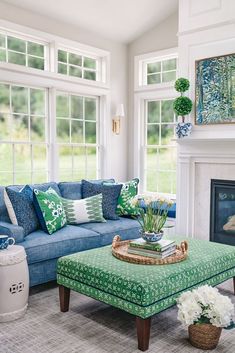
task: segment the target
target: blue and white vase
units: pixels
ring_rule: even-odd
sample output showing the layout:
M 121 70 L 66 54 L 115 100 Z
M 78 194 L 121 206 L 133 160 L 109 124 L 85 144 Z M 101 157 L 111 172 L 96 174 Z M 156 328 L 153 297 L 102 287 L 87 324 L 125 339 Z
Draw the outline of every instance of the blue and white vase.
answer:
M 183 123 L 178 123 L 176 126 L 176 127 L 175 131 L 178 138 L 182 138 L 190 135 L 192 130 L 192 124 L 190 123 L 185 123 L 181 122 Z
M 163 231 L 161 231 L 158 233 L 153 233 L 145 232 L 142 230 L 140 230 L 140 234 L 143 239 L 147 242 L 156 242 L 160 240 L 163 236 Z

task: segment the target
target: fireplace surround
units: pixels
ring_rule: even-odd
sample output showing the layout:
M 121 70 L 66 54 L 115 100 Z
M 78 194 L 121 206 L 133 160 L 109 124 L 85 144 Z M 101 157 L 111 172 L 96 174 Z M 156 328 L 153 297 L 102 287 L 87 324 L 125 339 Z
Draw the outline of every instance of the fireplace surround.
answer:
M 235 180 L 229 180 L 211 179 L 211 191 L 210 214 L 210 240 L 215 242 L 222 243 L 230 245 L 235 245 Z

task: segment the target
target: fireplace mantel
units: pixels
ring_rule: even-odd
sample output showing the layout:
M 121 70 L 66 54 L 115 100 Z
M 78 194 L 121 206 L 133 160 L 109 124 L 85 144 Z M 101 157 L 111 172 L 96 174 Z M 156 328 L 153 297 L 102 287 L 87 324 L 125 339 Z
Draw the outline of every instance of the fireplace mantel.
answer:
M 177 170 L 177 208 L 176 233 L 187 236 L 209 240 L 210 208 L 210 187 L 211 179 L 231 180 L 235 180 L 235 137 L 208 138 L 199 138 L 191 136 L 176 140 L 178 153 Z
M 233 142 L 235 143 L 235 137 L 231 137 L 225 138 L 226 137 L 212 138 L 198 138 L 192 137 L 188 136 L 190 137 L 186 137 L 178 139 L 179 138 L 172 139 L 172 141 L 177 143 L 180 144 L 192 144 L 205 142 L 206 143 L 210 143 Z

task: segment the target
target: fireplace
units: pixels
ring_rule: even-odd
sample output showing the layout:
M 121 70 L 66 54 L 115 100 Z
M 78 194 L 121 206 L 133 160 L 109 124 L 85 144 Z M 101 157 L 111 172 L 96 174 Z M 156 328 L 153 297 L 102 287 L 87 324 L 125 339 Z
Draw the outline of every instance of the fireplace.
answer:
M 210 215 L 210 240 L 216 242 L 222 243 L 230 245 L 235 245 L 235 181 L 229 180 L 223 180 L 211 179 L 211 192 Z

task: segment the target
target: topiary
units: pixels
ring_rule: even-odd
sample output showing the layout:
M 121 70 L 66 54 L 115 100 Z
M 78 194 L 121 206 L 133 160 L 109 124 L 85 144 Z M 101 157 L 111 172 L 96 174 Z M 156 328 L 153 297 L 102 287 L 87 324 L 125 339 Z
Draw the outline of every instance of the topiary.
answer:
M 177 79 L 174 86 L 176 90 L 176 91 L 180 92 L 184 92 L 188 90 L 190 86 L 190 83 L 188 79 L 184 78 L 181 78 Z
M 187 91 L 189 89 L 190 85 L 189 80 L 184 78 L 178 78 L 175 83 L 175 90 L 181 93 L 181 96 L 175 99 L 173 104 L 173 108 L 177 116 L 182 116 L 182 121 L 184 124 L 185 119 L 185 115 L 189 114 L 191 112 L 192 108 L 192 102 L 190 98 L 183 96 L 183 92 Z
M 184 96 L 180 96 L 174 100 L 173 106 L 174 110 L 178 116 L 182 116 L 186 115 L 190 113 L 192 109 L 192 102 L 190 98 Z

